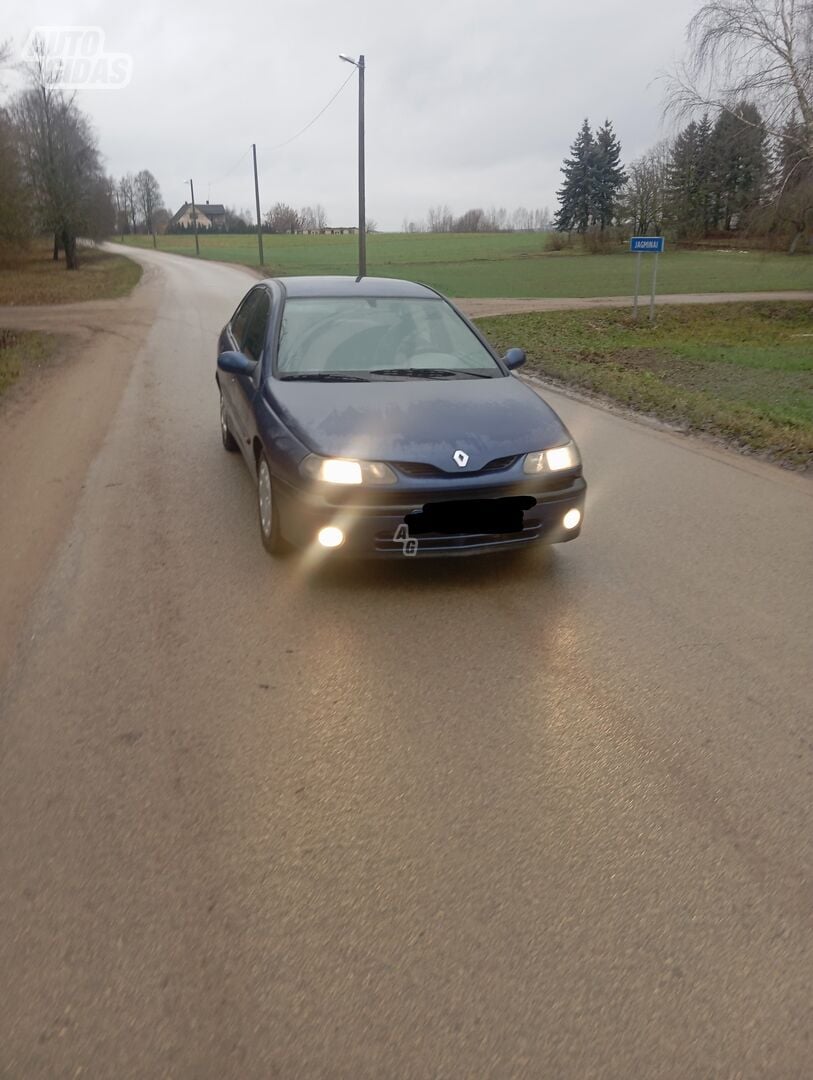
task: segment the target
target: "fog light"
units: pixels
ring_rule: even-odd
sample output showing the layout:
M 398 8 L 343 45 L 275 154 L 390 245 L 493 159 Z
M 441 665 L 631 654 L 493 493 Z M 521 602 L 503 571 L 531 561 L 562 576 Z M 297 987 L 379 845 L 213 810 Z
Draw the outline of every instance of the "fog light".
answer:
M 319 532 L 317 538 L 320 545 L 326 548 L 335 548 L 340 546 L 344 541 L 344 533 L 340 528 L 333 526 L 323 527 Z
M 571 530 L 576 528 L 579 524 L 581 520 L 581 512 L 575 508 L 568 511 L 563 518 L 563 524 L 566 529 Z

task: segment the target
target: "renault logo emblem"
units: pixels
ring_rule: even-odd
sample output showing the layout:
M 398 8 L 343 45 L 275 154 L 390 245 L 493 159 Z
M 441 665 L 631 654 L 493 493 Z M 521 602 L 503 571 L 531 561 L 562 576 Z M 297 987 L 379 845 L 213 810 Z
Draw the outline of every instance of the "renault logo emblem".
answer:
M 453 453 L 453 459 L 458 466 L 462 468 L 466 466 L 469 460 L 469 455 L 459 449 Z

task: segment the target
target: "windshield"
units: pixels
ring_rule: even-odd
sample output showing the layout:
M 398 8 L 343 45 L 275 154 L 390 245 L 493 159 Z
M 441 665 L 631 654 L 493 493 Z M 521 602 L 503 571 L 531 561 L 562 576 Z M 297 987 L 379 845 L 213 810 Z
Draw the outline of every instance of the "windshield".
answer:
M 279 378 L 315 377 L 408 378 L 501 377 L 503 373 L 486 347 L 447 303 L 439 298 L 414 299 L 392 298 L 319 298 L 289 298 L 284 306 L 276 372 Z

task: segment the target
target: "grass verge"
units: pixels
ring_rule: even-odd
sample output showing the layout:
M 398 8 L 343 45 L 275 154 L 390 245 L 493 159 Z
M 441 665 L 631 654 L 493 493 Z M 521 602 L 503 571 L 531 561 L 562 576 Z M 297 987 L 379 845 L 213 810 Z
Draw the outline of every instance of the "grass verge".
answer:
M 550 251 L 550 234 L 535 233 L 465 234 L 414 234 L 374 233 L 367 238 L 368 274 L 422 281 L 453 297 L 580 297 L 632 295 L 635 261 L 619 244 L 616 254 L 596 255 L 570 250 Z M 738 250 L 680 251 L 667 249 L 658 266 L 658 288 L 661 293 L 734 292 L 796 290 L 813 290 L 813 256 Z M 264 255 L 268 275 L 356 274 L 358 243 L 356 236 L 264 235 Z M 206 234 L 199 236 L 201 257 L 258 267 L 257 238 L 253 235 Z M 158 250 L 194 256 L 195 247 L 192 235 L 159 235 Z M 126 237 L 127 244 L 152 249 L 151 236 Z M 641 287 L 647 292 L 651 265 L 646 255 Z
M 477 323 L 499 350 L 519 345 L 527 350 L 529 372 L 589 391 L 691 430 L 712 434 L 743 450 L 764 454 L 800 469 L 813 465 L 813 306 L 808 303 L 771 302 L 661 308 L 652 327 L 644 316 L 637 324 L 628 311 L 616 310 L 540 313 L 482 318 Z
M 22 332 L 5 329 L 0 329 L 0 397 L 7 390 L 25 370 L 41 366 L 50 360 L 56 350 L 56 341 L 53 336 L 37 332 Z
M 80 266 L 77 271 L 66 271 L 63 254 L 58 262 L 53 262 L 51 242 L 39 238 L 27 250 L 7 257 L 0 264 L 0 305 L 29 305 L 54 304 L 123 297 L 132 290 L 141 277 L 141 267 L 131 259 L 92 248 L 81 247 L 79 251 Z

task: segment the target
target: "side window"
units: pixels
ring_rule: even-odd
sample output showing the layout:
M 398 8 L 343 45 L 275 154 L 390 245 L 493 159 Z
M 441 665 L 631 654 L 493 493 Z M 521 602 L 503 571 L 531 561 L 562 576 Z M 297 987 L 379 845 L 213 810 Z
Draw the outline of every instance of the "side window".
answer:
M 270 299 L 267 290 L 263 288 L 257 291 L 257 299 L 252 305 L 243 337 L 239 340 L 241 351 L 250 359 L 259 360 L 265 344 L 270 308 Z
M 238 349 L 243 338 L 247 321 L 251 311 L 257 299 L 257 290 L 252 290 L 244 299 L 231 321 L 231 330 L 238 344 Z

